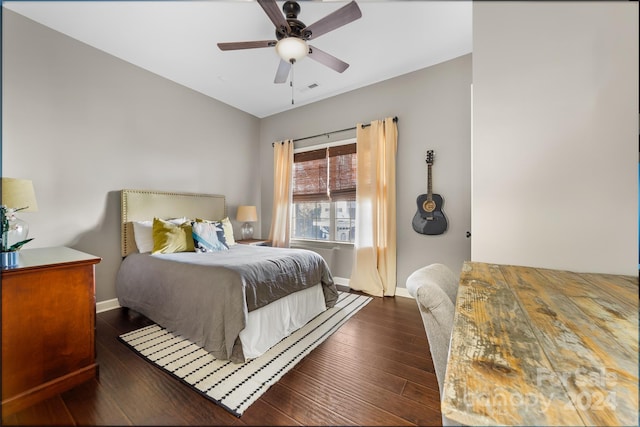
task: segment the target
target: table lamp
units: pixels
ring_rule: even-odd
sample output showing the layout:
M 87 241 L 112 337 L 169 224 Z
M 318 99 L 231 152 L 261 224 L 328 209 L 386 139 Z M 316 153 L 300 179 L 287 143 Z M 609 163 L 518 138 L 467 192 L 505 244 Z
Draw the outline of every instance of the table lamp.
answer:
M 252 239 L 254 230 L 253 226 L 251 222 L 257 222 L 257 211 L 256 206 L 239 206 L 237 211 L 237 215 L 236 219 L 241 222 L 244 222 L 241 229 L 242 237 L 243 240 Z
M 29 212 L 33 212 L 37 211 L 37 204 L 33 185 L 31 180 L 2 177 L 2 197 L 1 195 L 2 204 L 6 209 L 6 213 L 9 223 L 9 229 L 7 235 L 7 243 L 6 247 L 9 247 L 16 243 L 27 239 L 29 228 L 27 223 L 15 216 L 15 212 L 20 211 Z

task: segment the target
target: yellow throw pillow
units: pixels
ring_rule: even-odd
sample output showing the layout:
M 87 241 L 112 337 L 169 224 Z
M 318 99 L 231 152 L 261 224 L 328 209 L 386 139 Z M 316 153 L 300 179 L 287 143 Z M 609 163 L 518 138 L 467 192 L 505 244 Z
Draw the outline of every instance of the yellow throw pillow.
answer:
M 228 217 L 224 217 L 221 221 L 225 236 L 227 246 L 231 246 L 236 244 L 234 237 L 232 225 Z
M 192 234 L 192 227 L 189 221 L 179 225 L 174 224 L 154 217 L 153 224 L 153 254 L 162 253 L 187 252 L 195 252 Z

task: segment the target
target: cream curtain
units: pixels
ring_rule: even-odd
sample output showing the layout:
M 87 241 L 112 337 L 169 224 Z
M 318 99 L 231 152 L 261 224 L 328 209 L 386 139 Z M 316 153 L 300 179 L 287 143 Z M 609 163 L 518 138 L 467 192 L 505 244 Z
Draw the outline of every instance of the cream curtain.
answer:
M 383 121 L 374 121 L 367 128 L 357 124 L 357 173 L 355 255 L 354 263 L 349 287 L 376 296 L 394 296 L 396 288 L 396 187 L 395 180 L 396 172 L 397 126 L 393 118 L 388 118 Z
M 289 247 L 290 235 L 290 221 L 292 201 L 292 178 L 293 164 L 294 144 L 292 140 L 281 141 L 274 143 L 274 187 L 272 219 L 269 237 L 274 247 Z

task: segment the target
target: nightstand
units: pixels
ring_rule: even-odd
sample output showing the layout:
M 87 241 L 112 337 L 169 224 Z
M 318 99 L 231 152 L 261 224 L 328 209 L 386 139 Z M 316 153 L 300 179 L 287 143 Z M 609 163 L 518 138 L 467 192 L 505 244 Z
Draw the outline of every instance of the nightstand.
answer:
M 95 337 L 95 266 L 102 260 L 98 257 L 65 247 L 20 250 L 20 261 L 18 267 L 2 269 L 2 415 L 11 414 L 64 391 L 97 376 Z
M 236 243 L 241 244 L 256 246 L 271 246 L 272 243 L 271 240 L 253 239 L 245 239 L 243 240 L 236 240 Z

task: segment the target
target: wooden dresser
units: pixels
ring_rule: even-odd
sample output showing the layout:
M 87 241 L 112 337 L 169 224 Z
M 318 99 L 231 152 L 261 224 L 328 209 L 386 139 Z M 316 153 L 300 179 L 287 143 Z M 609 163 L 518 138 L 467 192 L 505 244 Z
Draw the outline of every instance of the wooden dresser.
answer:
M 65 247 L 20 250 L 20 261 L 17 268 L 2 269 L 2 416 L 8 415 L 62 392 L 96 376 L 97 372 L 95 345 L 95 265 L 102 260 L 98 257 Z

